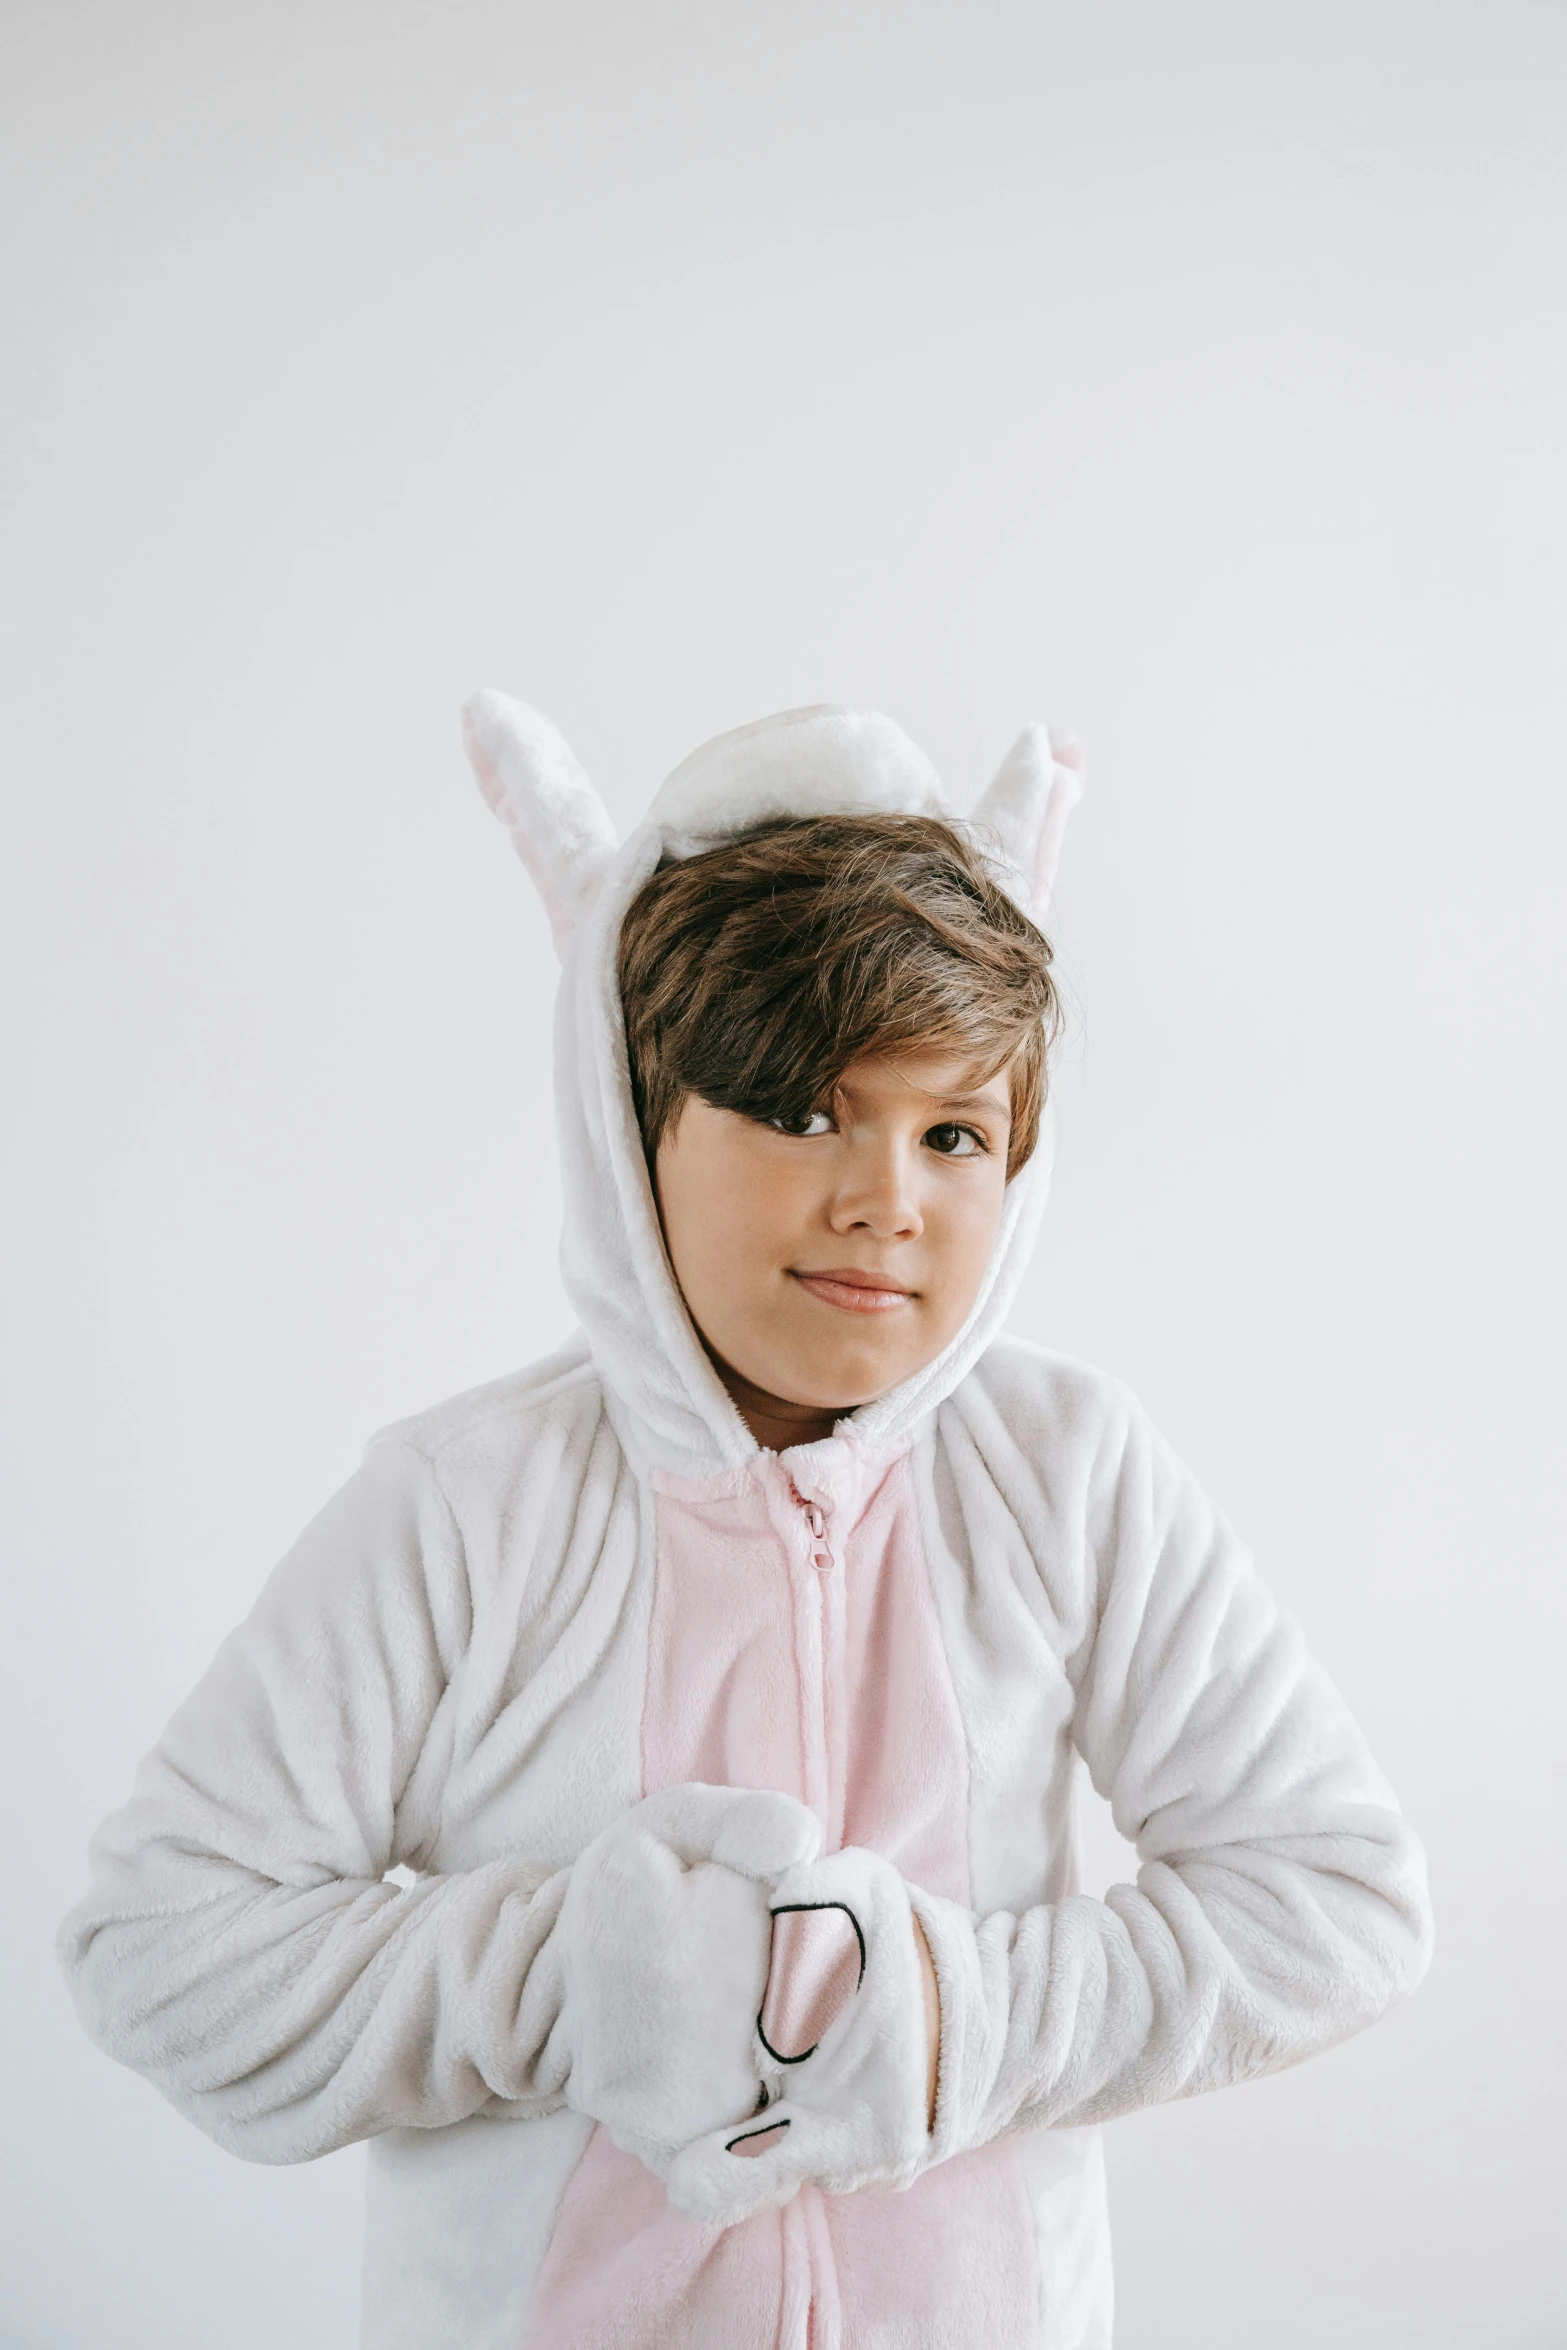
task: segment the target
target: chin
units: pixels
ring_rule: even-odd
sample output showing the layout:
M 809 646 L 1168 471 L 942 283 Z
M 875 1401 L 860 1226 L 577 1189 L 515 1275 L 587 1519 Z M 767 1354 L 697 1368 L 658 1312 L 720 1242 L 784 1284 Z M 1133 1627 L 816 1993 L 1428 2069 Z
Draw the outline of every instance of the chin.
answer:
M 862 1362 L 844 1365 L 840 1374 L 815 1368 L 811 1375 L 791 1379 L 780 1365 L 779 1376 L 786 1382 L 772 1390 L 789 1400 L 819 1410 L 846 1413 L 878 1400 L 919 1366 L 867 1366 Z

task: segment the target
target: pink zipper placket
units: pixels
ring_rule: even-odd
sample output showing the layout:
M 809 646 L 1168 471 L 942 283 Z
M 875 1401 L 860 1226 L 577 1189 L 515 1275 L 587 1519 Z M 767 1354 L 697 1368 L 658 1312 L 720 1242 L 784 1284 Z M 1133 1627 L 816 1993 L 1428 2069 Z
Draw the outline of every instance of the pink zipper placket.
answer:
M 795 1552 L 804 1569 L 795 1573 L 810 1633 L 815 1688 L 801 1688 L 803 1727 L 813 1763 L 813 1806 L 823 1821 L 825 1850 L 841 1849 L 845 1814 L 846 1745 L 844 1579 L 841 1544 L 834 1546 L 832 1513 L 818 1498 L 802 1496 L 790 1480 L 788 1489 L 792 1513 L 804 1537 Z M 843 2350 L 836 2260 L 820 2191 L 807 2186 L 784 2211 L 785 2239 L 810 2282 L 800 2350 Z M 796 2338 L 781 2328 L 780 2349 L 796 2350 Z
M 845 1590 L 841 1546 L 834 1543 L 832 1513 L 820 1500 L 792 1494 L 803 1523 L 809 1569 L 808 1586 L 815 1621 L 818 1680 L 811 1724 L 819 1774 L 821 1814 L 827 1851 L 841 1848 L 846 1807 L 845 1632 Z

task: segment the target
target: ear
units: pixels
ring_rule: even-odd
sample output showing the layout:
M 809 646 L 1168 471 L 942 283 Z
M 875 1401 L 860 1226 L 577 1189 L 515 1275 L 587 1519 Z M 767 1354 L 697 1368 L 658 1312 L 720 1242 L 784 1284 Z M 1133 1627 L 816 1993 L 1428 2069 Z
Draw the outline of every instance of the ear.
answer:
M 1034 723 L 1020 735 L 973 812 L 973 821 L 993 831 L 1022 875 L 1029 893 L 1029 911 L 1041 917 L 1049 900 L 1068 817 L 1083 789 L 1084 752 L 1076 738 Z
M 487 803 L 510 830 L 514 844 L 543 897 L 558 951 L 563 952 L 587 895 L 618 844 L 613 822 L 561 734 L 540 712 L 489 688 L 473 695 L 462 714 L 465 749 Z

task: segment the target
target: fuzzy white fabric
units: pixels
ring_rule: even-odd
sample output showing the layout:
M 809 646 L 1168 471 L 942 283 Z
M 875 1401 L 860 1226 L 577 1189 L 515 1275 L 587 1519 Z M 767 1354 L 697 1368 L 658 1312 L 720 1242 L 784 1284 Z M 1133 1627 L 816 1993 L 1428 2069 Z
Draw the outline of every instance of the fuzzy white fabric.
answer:
M 684 2147 L 721 2125 L 732 2137 L 737 2117 L 748 2115 L 758 2096 L 754 2029 L 767 1986 L 772 1922 L 767 1889 L 820 1846 L 821 1824 L 789 1795 L 688 1784 L 651 1796 L 593 1841 L 572 1867 L 551 1954 L 562 1976 L 561 2011 L 550 2041 L 568 2105 L 604 2124 L 618 2145 L 663 2177 Z
M 789 1870 L 774 1885 L 776 1907 L 839 1907 L 853 1919 L 862 1942 L 863 1969 L 858 1986 L 818 2046 L 789 2072 L 783 2096 L 748 2125 L 753 2138 L 773 2138 L 765 2153 L 738 2155 L 734 2124 L 691 2137 L 668 2173 L 669 2200 L 683 2210 L 727 2225 L 788 2200 L 808 2181 L 838 2195 L 872 2186 L 905 2187 L 931 2162 L 937 2149 L 927 2126 L 927 2046 L 924 2001 L 915 1946 L 910 1892 L 896 1868 L 873 1852 L 850 1848 Z
M 86 2028 L 226 2147 L 274 2163 L 373 2140 L 365 2331 L 368 2350 L 795 2345 L 855 2338 L 818 2220 L 779 2239 L 810 2290 L 673 2318 L 647 2278 L 595 2317 L 562 2286 L 546 2326 L 538 2297 L 597 2123 L 714 2223 L 825 2185 L 848 2227 L 891 2184 L 932 2212 L 978 2150 L 1008 2146 L 1027 2250 L 991 2251 L 950 2308 L 926 2278 L 916 2307 L 883 2272 L 874 2338 L 900 2350 L 1109 2350 L 1106 2238 L 1095 2122 L 1292 2063 L 1369 2022 L 1420 1977 L 1430 1934 L 1420 1850 L 1343 1707 L 1218 1513 L 1114 1381 L 1000 1335 L 1045 1199 L 1048 1150 L 1011 1184 L 996 1255 L 971 1320 L 936 1364 L 779 1465 L 759 1452 L 702 1351 L 668 1271 L 629 1094 L 613 957 L 623 909 L 654 865 L 782 808 L 940 806 L 930 768 L 889 722 L 866 713 L 792 712 L 696 754 L 622 849 L 565 745 L 538 716 L 489 694 L 468 713 L 475 767 L 546 892 L 566 960 L 557 1010 L 558 1104 L 567 1209 L 562 1263 L 584 1334 L 554 1358 L 383 1431 L 271 1579 L 95 1841 L 91 1890 L 62 1929 L 62 1954 Z M 781 1789 L 644 1789 L 669 1530 L 729 1508 L 753 1556 L 797 1574 L 782 1486 L 844 1528 L 845 1576 L 871 1571 L 867 1512 L 889 1478 L 911 1497 L 922 1596 L 940 1651 L 893 1793 L 917 1809 L 924 1747 L 951 1757 L 932 1799 L 959 1809 L 964 1900 L 864 1848 L 813 1855 L 822 1822 Z M 866 1940 L 864 1978 L 815 2053 L 791 2069 L 762 2155 L 731 2151 L 768 2071 L 754 2040 L 771 1902 L 842 1899 Z M 1040 905 L 1078 778 L 1071 755 L 1031 730 L 981 806 L 1020 901 Z M 1075 1891 L 1072 1780 L 1084 1765 L 1139 1854 L 1138 1880 L 1095 1902 Z M 924 2043 L 909 1914 L 924 1926 L 941 1992 L 937 2129 L 924 2135 Z

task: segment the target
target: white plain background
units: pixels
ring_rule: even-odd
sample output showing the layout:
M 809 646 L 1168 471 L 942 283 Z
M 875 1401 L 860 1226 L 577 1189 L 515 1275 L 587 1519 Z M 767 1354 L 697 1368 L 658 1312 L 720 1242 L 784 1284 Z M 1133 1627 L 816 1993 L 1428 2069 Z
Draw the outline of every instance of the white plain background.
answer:
M 481 681 L 533 698 L 561 723 L 623 822 L 697 740 L 792 702 L 859 699 L 898 715 L 967 801 L 1028 716 L 1072 722 L 1092 751 L 1056 918 L 1071 1003 L 1056 1201 L 1016 1327 L 1125 1374 L 1228 1509 L 1354 1705 L 1431 1849 L 1441 1948 L 1427 1987 L 1377 2031 L 1289 2077 L 1117 2124 L 1110 2138 L 1124 2350 L 1562 2350 L 1562 1740 L 1563 689 L 1567 679 L 1567 11 L 1555 0 L 1119 0 L 1063 6 L 876 0 L 266 0 L 9 0 L 0 15 L 6 335 L 4 947 L 11 1161 L 5 1417 L 6 2046 L 0 2343 L 15 2350 L 326 2350 L 354 2339 L 360 2155 L 273 2174 L 225 2158 L 77 2035 L 47 1945 L 83 1877 L 83 1842 L 222 1633 L 379 1423 L 543 1351 L 567 1323 L 555 1272 L 546 925 L 459 760 L 456 706 Z

